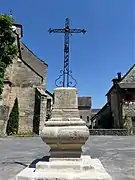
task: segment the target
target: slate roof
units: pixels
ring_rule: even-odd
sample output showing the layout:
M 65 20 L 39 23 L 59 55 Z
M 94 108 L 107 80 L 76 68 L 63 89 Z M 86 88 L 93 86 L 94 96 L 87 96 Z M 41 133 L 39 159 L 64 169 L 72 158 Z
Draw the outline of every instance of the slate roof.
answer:
M 100 110 L 101 109 L 91 109 L 91 118 L 97 114 Z
M 43 78 L 45 78 L 45 73 L 47 64 L 36 56 L 21 40 L 20 42 L 20 51 L 22 60 L 36 72 Z
M 119 83 L 120 88 L 124 88 L 128 89 L 129 88 L 130 89 L 135 88 L 135 83 Z
M 117 86 L 119 85 L 117 84 L 116 84 L 112 85 L 112 86 L 108 91 L 106 94 L 106 96 Z
M 96 113 L 101 109 L 91 109 L 91 113 Z
M 135 88 L 135 83 L 127 83 L 129 82 L 125 83 L 122 83 L 123 80 L 130 72 L 135 66 L 135 63 L 127 72 L 121 79 L 117 84 L 112 85 L 112 86 L 109 90 L 106 95 L 107 95 L 111 92 L 114 87 L 119 86 L 121 88 Z
M 78 106 L 81 107 L 91 107 L 91 97 L 89 96 L 81 96 L 83 97 L 78 97 Z
M 99 114 L 105 110 L 105 109 L 110 107 L 109 104 L 110 103 L 106 103 L 95 115 L 90 119 L 93 120 L 99 115 Z
M 126 77 L 135 66 L 135 63 L 127 72 L 123 77 L 122 77 L 120 82 Z

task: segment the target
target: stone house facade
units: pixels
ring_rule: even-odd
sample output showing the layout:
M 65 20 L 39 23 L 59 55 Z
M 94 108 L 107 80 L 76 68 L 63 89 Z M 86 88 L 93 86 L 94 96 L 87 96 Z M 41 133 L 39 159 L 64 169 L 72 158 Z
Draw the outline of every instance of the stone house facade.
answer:
M 93 121 L 92 123 L 91 118 L 100 110 L 98 109 L 92 109 L 92 97 L 88 96 L 79 96 L 78 99 L 78 106 L 80 117 L 81 118 L 85 121 L 87 126 L 90 128 L 94 127 L 93 126 Z
M 119 129 L 123 128 L 127 128 L 126 126 L 134 131 L 135 131 L 135 66 L 134 64 L 122 78 L 121 73 L 117 73 L 117 77 L 112 80 L 113 82 L 113 84 L 111 88 L 106 95 L 107 97 L 107 103 L 92 119 L 92 120 L 96 119 L 96 123 L 97 127 L 100 127 L 105 128 L 104 124 L 103 126 L 103 121 L 105 125 L 109 124 L 108 125 L 107 127 L 112 128 L 119 128 Z M 104 118 L 102 118 L 103 116 L 104 113 Z M 106 124 L 105 122 L 106 119 Z
M 47 95 L 45 91 L 46 91 L 46 82 L 47 64 L 36 56 L 22 41 L 23 34 L 23 30 L 22 25 L 18 24 L 13 21 L 14 30 L 14 34 L 16 38 L 15 42 L 18 48 L 18 55 L 14 60 L 13 58 L 13 62 L 6 70 L 4 80 L 4 87 L 2 95 L 2 99 L 0 102 L 0 134 L 6 134 L 6 129 L 9 117 L 13 107 L 16 97 L 18 101 L 19 111 L 19 133 L 35 132 L 33 131 L 35 130 L 34 123 L 35 125 L 39 124 L 39 129 L 35 131 L 37 132 L 35 133 L 39 133 L 42 128 L 46 115 L 46 109 Z M 39 116 L 38 118 L 36 117 Z
M 81 120 L 82 119 L 87 122 L 86 123 L 88 126 L 90 124 L 91 114 L 91 105 L 92 101 L 91 103 L 91 97 L 81 96 L 83 97 L 78 97 L 78 107 Z

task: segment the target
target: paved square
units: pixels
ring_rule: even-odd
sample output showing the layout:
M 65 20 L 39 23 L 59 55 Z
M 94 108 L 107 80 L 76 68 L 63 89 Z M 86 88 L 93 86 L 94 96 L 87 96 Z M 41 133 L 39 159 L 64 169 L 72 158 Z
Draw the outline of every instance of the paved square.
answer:
M 113 178 L 113 180 L 135 180 L 135 136 L 120 137 L 118 136 L 90 136 L 88 141 L 83 149 L 85 153 L 89 155 L 93 158 L 99 158 L 108 172 Z M 36 137 L 17 138 L 19 137 L 13 138 L 8 138 L 0 138 L 0 180 L 9 180 L 19 172 L 33 161 L 39 159 L 40 159 L 45 156 L 49 155 L 48 152 L 49 148 L 44 144 L 40 138 L 41 137 Z

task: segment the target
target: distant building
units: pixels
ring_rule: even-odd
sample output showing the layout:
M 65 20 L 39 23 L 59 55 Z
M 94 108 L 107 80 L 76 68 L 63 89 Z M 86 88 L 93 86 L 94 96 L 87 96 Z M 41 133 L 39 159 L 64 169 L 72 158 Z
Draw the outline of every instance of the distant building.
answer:
M 111 121 L 113 121 L 111 113 L 110 107 L 108 103 L 107 103 L 91 118 L 91 120 L 94 124 L 94 128 L 108 129 L 113 127 L 113 122 Z
M 78 107 L 80 115 L 80 118 L 84 120 L 85 122 L 86 120 L 86 124 L 89 125 L 90 124 L 91 114 L 91 97 L 87 97 L 83 96 L 82 97 L 78 97 Z
M 135 131 L 135 66 L 134 64 L 122 78 L 121 73 L 117 73 L 117 77 L 112 80 L 113 82 L 113 84 L 109 91 L 108 91 L 106 95 L 107 97 L 107 102 L 100 111 L 91 118 L 91 121 L 95 121 L 96 123 L 96 127 L 101 128 L 128 128 L 132 130 L 133 131 Z
M 89 128 L 93 128 L 94 125 L 95 127 L 95 123 L 91 121 L 91 118 L 100 110 L 98 109 L 91 109 L 92 105 L 92 98 L 89 96 L 80 96 L 82 97 L 78 97 L 78 107 L 80 115 L 80 118 L 84 120 L 86 123 L 86 124 Z

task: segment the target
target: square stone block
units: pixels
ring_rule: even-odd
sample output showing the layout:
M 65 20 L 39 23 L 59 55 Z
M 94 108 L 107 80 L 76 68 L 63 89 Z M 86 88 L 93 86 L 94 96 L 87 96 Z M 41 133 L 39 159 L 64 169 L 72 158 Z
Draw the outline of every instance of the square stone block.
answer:
M 64 88 L 55 88 L 54 91 L 54 104 L 53 108 L 64 109 L 68 108 L 72 109 L 73 108 L 77 108 L 78 110 L 78 102 L 77 93 L 77 89 L 75 88 L 66 88 L 62 87 Z

